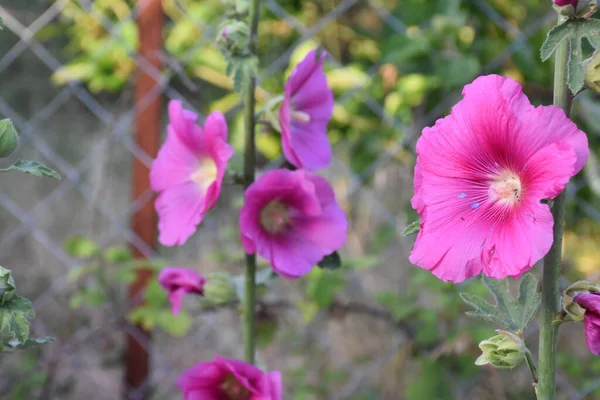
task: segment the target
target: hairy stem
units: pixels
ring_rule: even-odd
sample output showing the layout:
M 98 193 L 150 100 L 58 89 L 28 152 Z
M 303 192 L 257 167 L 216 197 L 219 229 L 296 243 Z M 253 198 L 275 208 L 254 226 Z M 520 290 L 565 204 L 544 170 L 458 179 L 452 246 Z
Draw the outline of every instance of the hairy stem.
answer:
M 553 400 L 555 396 L 556 354 L 556 342 L 558 325 L 552 323 L 560 311 L 559 275 L 560 269 L 566 197 L 566 188 L 554 201 L 552 212 L 554 222 L 552 247 L 544 259 L 543 264 L 542 298 L 540 326 L 539 355 L 539 382 L 537 388 L 537 396 L 539 400 Z M 557 49 L 555 57 L 554 104 L 563 109 L 568 117 L 570 110 L 570 98 L 567 81 L 568 43 L 566 39 Z M 559 18 L 559 23 L 563 21 Z
M 531 353 L 528 348 L 525 355 L 527 364 L 531 372 L 534 381 L 534 385 L 538 383 L 539 379 L 538 372 Z
M 255 254 L 246 254 L 246 264 L 244 302 L 244 359 L 249 363 L 254 364 L 255 358 L 255 319 L 256 297 L 256 258 Z M 256 162 L 255 137 L 255 99 L 254 95 L 256 84 L 256 77 L 252 77 L 248 82 L 247 86 L 244 91 L 245 99 L 244 119 L 245 129 L 244 176 L 246 188 L 254 182 Z M 250 34 L 248 48 L 253 57 L 257 55 L 257 34 L 259 19 L 259 0 L 250 0 L 249 16 L 250 30 Z

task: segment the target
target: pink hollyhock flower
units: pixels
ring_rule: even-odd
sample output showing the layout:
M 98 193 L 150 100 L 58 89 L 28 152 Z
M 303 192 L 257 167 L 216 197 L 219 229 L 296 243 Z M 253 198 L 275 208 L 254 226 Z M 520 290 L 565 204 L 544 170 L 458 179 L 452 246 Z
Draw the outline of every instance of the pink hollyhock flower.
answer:
M 291 74 L 285 87 L 284 99 L 279 112 L 279 116 L 282 132 L 282 146 L 285 157 L 292 164 L 298 168 L 313 170 L 327 167 L 331 160 L 332 152 L 326 130 L 327 125 L 332 115 L 334 103 L 333 93 L 329 87 L 323 69 L 323 64 L 327 52 L 322 52 L 318 59 L 314 49 L 298 64 Z
M 285 278 L 293 279 L 305 275 L 325 256 L 342 247 L 346 239 L 348 225 L 344 212 L 337 204 L 333 190 L 325 179 L 309 171 L 277 169 L 264 174 L 245 191 L 245 203 L 240 212 L 240 225 L 244 250 L 250 254 L 257 253 L 269 260 L 274 271 Z
M 571 5 L 574 7 L 576 7 L 579 1 L 580 0 L 554 0 L 554 3 L 557 5 L 562 7 L 563 6 Z
M 151 168 L 150 176 L 151 186 L 154 191 L 159 192 L 155 205 L 159 218 L 159 241 L 166 246 L 182 245 L 195 231 L 207 211 L 214 207 L 220 194 L 222 182 L 228 161 L 233 153 L 233 148 L 226 143 L 228 132 L 224 116 L 219 112 L 215 112 L 208 116 L 203 129 L 195 124 L 198 115 L 183 109 L 180 101 L 170 101 L 169 106 L 169 115 L 168 136 Z
M 169 292 L 168 298 L 172 305 L 173 314 L 178 315 L 182 302 L 183 296 L 188 293 L 203 295 L 203 289 L 206 281 L 195 271 L 189 268 L 177 267 L 164 267 L 158 276 L 158 281 L 163 288 Z
M 589 349 L 595 356 L 600 356 L 600 293 L 580 293 L 573 300 L 585 309 L 584 320 L 586 335 L 586 342 Z
M 178 385 L 182 391 L 185 400 L 281 400 L 282 393 L 280 372 L 276 371 L 266 374 L 256 367 L 241 361 L 225 359 L 215 354 L 214 361 L 197 364 L 186 371 L 178 378 Z
M 437 121 L 434 127 L 425 129 L 417 144 L 417 161 L 415 172 L 413 206 L 421 216 L 421 228 L 410 256 L 410 262 L 430 271 L 444 281 L 459 282 L 481 273 L 493 278 L 517 277 L 529 269 L 548 252 L 552 242 L 553 219 L 548 205 L 539 201 L 554 198 L 563 190 L 569 179 L 581 170 L 588 157 L 588 144 L 586 135 L 555 106 L 533 107 L 517 82 L 496 74 L 478 78 L 463 90 L 464 99 L 456 105 L 449 116 Z

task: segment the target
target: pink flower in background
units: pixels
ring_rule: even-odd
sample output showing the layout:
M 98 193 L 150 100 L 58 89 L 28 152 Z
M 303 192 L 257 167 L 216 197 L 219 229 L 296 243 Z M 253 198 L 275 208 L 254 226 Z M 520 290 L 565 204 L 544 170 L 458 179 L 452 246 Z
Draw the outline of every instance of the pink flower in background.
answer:
M 554 0 L 554 3 L 557 5 L 562 7 L 563 6 L 571 5 L 575 7 L 578 5 L 579 0 Z
M 586 335 L 586 342 L 589 349 L 595 356 L 600 356 L 600 293 L 580 293 L 573 300 L 585 309 L 584 320 Z
M 554 198 L 563 190 L 569 179 L 581 170 L 588 157 L 588 142 L 586 136 L 559 108 L 552 106 L 533 107 L 517 82 L 497 75 L 491 75 L 478 78 L 463 90 L 464 99 L 455 106 L 449 116 L 437 121 L 434 127 L 425 129 L 417 144 L 417 163 L 415 171 L 413 206 L 421 216 L 421 228 L 410 257 L 411 262 L 431 272 L 444 281 L 459 282 L 481 273 L 493 278 L 517 277 L 529 269 L 548 252 L 552 242 L 553 219 L 548 205 L 539 201 Z
M 323 64 L 327 52 L 322 52 L 318 59 L 316 50 L 313 50 L 298 64 L 291 74 L 285 87 L 284 99 L 279 112 L 279 116 L 282 132 L 282 146 L 285 157 L 292 164 L 298 168 L 313 170 L 327 167 L 331 160 L 332 152 L 326 129 L 328 123 L 332 115 L 334 103 L 333 93 L 329 87 L 323 69 Z
M 158 281 L 163 288 L 169 292 L 168 298 L 172 305 L 173 314 L 178 315 L 182 302 L 183 296 L 188 293 L 203 295 L 203 288 L 206 281 L 195 271 L 189 268 L 177 267 L 164 267 L 158 276 Z
M 180 101 L 171 101 L 169 105 L 169 115 L 170 121 L 167 138 L 151 168 L 150 176 L 151 186 L 154 191 L 159 192 L 155 205 L 159 218 L 159 241 L 166 246 L 182 245 L 194 233 L 207 211 L 214 207 L 220 194 L 223 177 L 229 160 L 233 153 L 233 148 L 226 143 L 228 132 L 224 116 L 219 112 L 214 112 L 206 119 L 204 130 L 195 123 L 198 115 L 183 109 Z
M 178 385 L 182 391 L 185 400 L 282 400 L 281 376 L 278 371 L 265 373 L 256 367 L 241 361 L 225 359 L 215 354 L 214 361 L 197 364 L 186 371 L 178 378 Z
M 292 279 L 305 275 L 325 256 L 332 253 L 342 247 L 346 239 L 348 224 L 344 212 L 337 204 L 333 190 L 325 179 L 309 171 L 277 169 L 264 174 L 245 191 L 245 202 L 240 214 L 240 225 L 244 250 L 250 254 L 257 253 L 270 261 L 273 270 L 281 276 Z

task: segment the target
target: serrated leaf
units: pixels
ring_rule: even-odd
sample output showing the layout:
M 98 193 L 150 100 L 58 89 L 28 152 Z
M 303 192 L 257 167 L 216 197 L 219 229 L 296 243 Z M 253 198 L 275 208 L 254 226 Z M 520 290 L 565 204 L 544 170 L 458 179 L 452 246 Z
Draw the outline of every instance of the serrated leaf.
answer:
M 542 61 L 548 60 L 556 50 L 562 42 L 574 34 L 574 29 L 569 20 L 561 24 L 554 27 L 548 32 L 546 39 L 541 48 L 541 52 L 540 52 Z
M 321 268 L 335 270 L 340 268 L 342 264 L 341 263 L 341 259 L 338 252 L 334 252 L 334 253 L 327 255 L 320 261 L 319 261 L 317 265 Z
M 520 331 L 524 331 L 532 320 L 533 320 L 540 306 L 542 297 L 537 288 L 538 286 L 538 281 L 532 274 L 528 273 L 521 279 L 519 287 L 519 303 L 523 309 L 520 327 Z
M 77 235 L 71 237 L 67 239 L 64 245 L 64 248 L 67 254 L 68 254 L 72 257 L 83 258 L 90 258 L 100 253 L 100 249 L 96 243 L 92 240 L 82 235 Z
M 48 177 L 60 180 L 61 178 L 59 174 L 55 171 L 48 167 L 40 163 L 34 161 L 26 160 L 18 160 L 12 165 L 6 169 L 0 169 L 0 172 L 4 172 L 17 171 L 22 172 L 38 177 Z
M 249 82 L 249 80 L 256 76 L 258 71 L 258 58 L 251 56 L 246 57 L 230 57 L 225 73 L 233 78 L 234 90 L 237 92 L 241 92 L 245 89 Z
M 30 328 L 29 319 L 34 317 L 35 313 L 29 300 L 18 296 L 16 296 L 4 303 L 0 308 L 0 343 L 5 344 L 12 340 L 16 340 L 21 343 L 28 341 Z
M 581 38 L 577 35 L 569 37 L 569 47 L 568 70 L 568 84 L 569 88 L 574 95 L 581 91 L 584 85 L 585 76 L 583 64 L 582 45 Z
M 418 232 L 420 231 L 420 228 L 421 220 L 417 220 L 409 224 L 403 231 L 401 235 L 404 237 Z
M 15 340 L 9 342 L 8 345 L 14 349 L 25 349 L 38 346 L 44 344 L 50 343 L 55 341 L 56 339 L 52 337 L 46 336 L 48 337 L 43 337 L 32 339 L 28 339 L 22 343 Z
M 518 330 L 518 321 L 520 321 L 520 314 L 518 302 L 511 293 L 509 287 L 507 279 L 499 280 L 483 276 L 482 280 L 484 284 L 493 295 L 497 303 L 497 307 L 499 311 L 505 313 L 507 325 L 503 327 L 510 331 L 514 331 Z
M 482 320 L 489 323 L 503 327 L 509 323 L 500 314 L 499 316 L 496 306 L 492 305 L 479 296 L 466 293 L 460 293 L 460 296 L 465 303 L 473 307 L 475 311 L 467 311 L 466 314 L 471 317 Z

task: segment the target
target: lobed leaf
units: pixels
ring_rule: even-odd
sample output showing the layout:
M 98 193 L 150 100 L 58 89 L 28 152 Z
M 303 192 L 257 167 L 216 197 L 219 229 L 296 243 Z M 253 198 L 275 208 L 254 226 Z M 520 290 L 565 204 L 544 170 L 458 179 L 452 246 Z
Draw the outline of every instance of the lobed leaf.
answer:
M 17 160 L 13 165 L 6 169 L 0 169 L 0 172 L 4 172 L 17 171 L 22 172 L 38 177 L 49 177 L 60 180 L 60 176 L 57 172 L 46 166 L 40 163 L 34 161 L 26 160 Z
M 0 308 L 0 343 L 3 344 L 15 340 L 21 343 L 25 343 L 29 338 L 30 327 L 29 323 L 29 319 L 34 317 L 35 313 L 29 300 L 15 295 L 11 300 L 5 302 Z
M 541 58 L 543 62 L 549 59 L 563 41 L 573 35 L 574 29 L 571 23 L 571 20 L 567 20 L 561 24 L 554 27 L 548 32 L 546 39 L 541 48 Z

